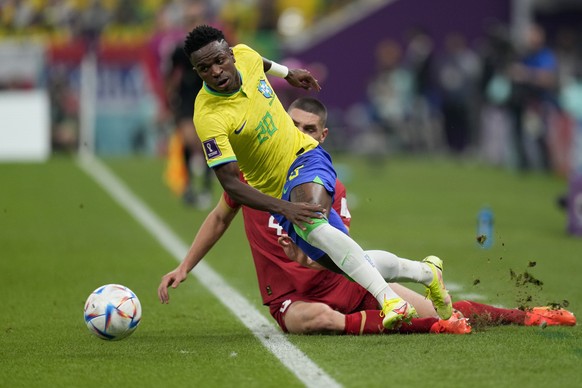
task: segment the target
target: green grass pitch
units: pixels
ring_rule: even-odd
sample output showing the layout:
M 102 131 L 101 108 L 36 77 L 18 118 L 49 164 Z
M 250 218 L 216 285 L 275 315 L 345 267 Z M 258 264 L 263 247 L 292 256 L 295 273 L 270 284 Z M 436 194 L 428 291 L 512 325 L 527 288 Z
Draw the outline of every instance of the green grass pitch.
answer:
M 70 158 L 55 158 L 45 164 L 0 164 L 0 289 L 3 303 L 0 312 L 0 387 L 105 387 L 109 386 L 274 387 L 298 387 L 304 385 L 193 277 L 172 292 L 170 305 L 160 305 L 155 294 L 161 276 L 176 266 L 176 260 Z M 521 175 L 472 163 L 457 163 L 449 160 L 397 158 L 374 164 L 348 156 L 337 156 L 335 162 L 348 189 L 354 238 L 365 248 L 389 250 L 417 261 L 429 254 L 439 255 L 445 261 L 445 281 L 455 283 L 453 298 L 472 297 L 481 302 L 509 307 L 567 302 L 576 316 L 582 316 L 582 239 L 565 234 L 566 216 L 555 204 L 555 198 L 566 189 L 565 180 L 537 173 Z M 574 387 L 582 377 L 582 330 L 578 327 L 478 327 L 468 336 L 437 335 L 319 336 L 287 336 L 290 340 L 340 385 L 351 387 L 399 386 L 546 387 Z M 185 207 L 163 184 L 164 161 L 157 158 L 106 159 L 107 165 L 188 245 L 207 212 Z M 92 336 L 82 322 L 83 303 L 92 290 L 105 283 L 122 283 L 137 293 L 143 307 L 143 320 L 135 333 L 125 341 L 107 342 Z M 238 219 L 205 261 L 274 324 L 261 300 L 241 220 Z M 476 242 L 476 216 L 482 205 L 491 205 L 496 220 L 493 248 L 484 250 Z M 542 287 L 529 284 L 518 287 L 511 274 L 528 272 L 543 283 Z M 216 182 L 214 193 L 218 199 L 219 186 Z

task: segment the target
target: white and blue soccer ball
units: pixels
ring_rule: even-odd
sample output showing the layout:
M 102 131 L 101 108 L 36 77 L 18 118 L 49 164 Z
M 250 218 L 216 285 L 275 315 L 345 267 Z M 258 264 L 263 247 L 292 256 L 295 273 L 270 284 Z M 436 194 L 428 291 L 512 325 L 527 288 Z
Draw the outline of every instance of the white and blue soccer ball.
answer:
M 100 338 L 107 340 L 119 340 L 127 337 L 135 331 L 140 322 L 142 313 L 140 302 L 135 293 L 125 286 L 117 284 L 108 284 L 98 288 L 91 293 L 86 301 L 84 309 L 84 319 L 88 328 L 92 333 Z

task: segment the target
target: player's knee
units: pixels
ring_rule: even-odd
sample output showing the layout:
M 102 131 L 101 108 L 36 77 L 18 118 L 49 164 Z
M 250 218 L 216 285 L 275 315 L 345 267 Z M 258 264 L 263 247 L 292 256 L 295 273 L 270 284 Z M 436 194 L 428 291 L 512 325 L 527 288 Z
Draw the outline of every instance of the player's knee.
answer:
M 313 223 L 311 224 L 305 224 L 306 229 L 304 230 L 303 230 L 297 226 L 298 225 L 293 224 L 293 227 L 295 231 L 303 240 L 308 241 L 308 237 L 311 232 L 318 227 L 322 225 L 329 224 L 328 220 L 324 217 L 325 218 L 312 218 Z

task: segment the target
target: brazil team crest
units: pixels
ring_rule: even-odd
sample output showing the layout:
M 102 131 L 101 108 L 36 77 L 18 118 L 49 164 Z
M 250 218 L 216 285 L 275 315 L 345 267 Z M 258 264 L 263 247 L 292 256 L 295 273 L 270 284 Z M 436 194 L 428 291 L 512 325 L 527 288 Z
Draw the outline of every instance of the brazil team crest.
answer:
M 265 80 L 261 79 L 259 83 L 258 90 L 265 98 L 272 98 L 274 94 L 272 89 L 267 83 Z

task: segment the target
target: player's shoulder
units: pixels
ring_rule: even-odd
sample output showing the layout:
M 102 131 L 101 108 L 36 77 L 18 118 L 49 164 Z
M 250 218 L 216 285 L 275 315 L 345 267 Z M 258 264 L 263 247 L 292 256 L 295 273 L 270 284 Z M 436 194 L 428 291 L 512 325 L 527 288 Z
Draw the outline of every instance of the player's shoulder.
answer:
M 249 46 L 245 44 L 240 43 L 232 47 L 234 53 L 256 53 L 256 51 Z
M 234 55 L 237 60 L 244 59 L 256 59 L 254 60 L 261 58 L 260 54 L 252 48 L 250 46 L 243 44 L 238 44 L 233 47 L 232 48 Z
M 194 108 L 194 122 L 196 126 L 205 127 L 203 126 L 210 125 L 214 127 L 223 122 L 229 118 L 224 109 L 220 109 L 225 99 L 216 98 L 205 91 L 204 86 L 195 99 Z

